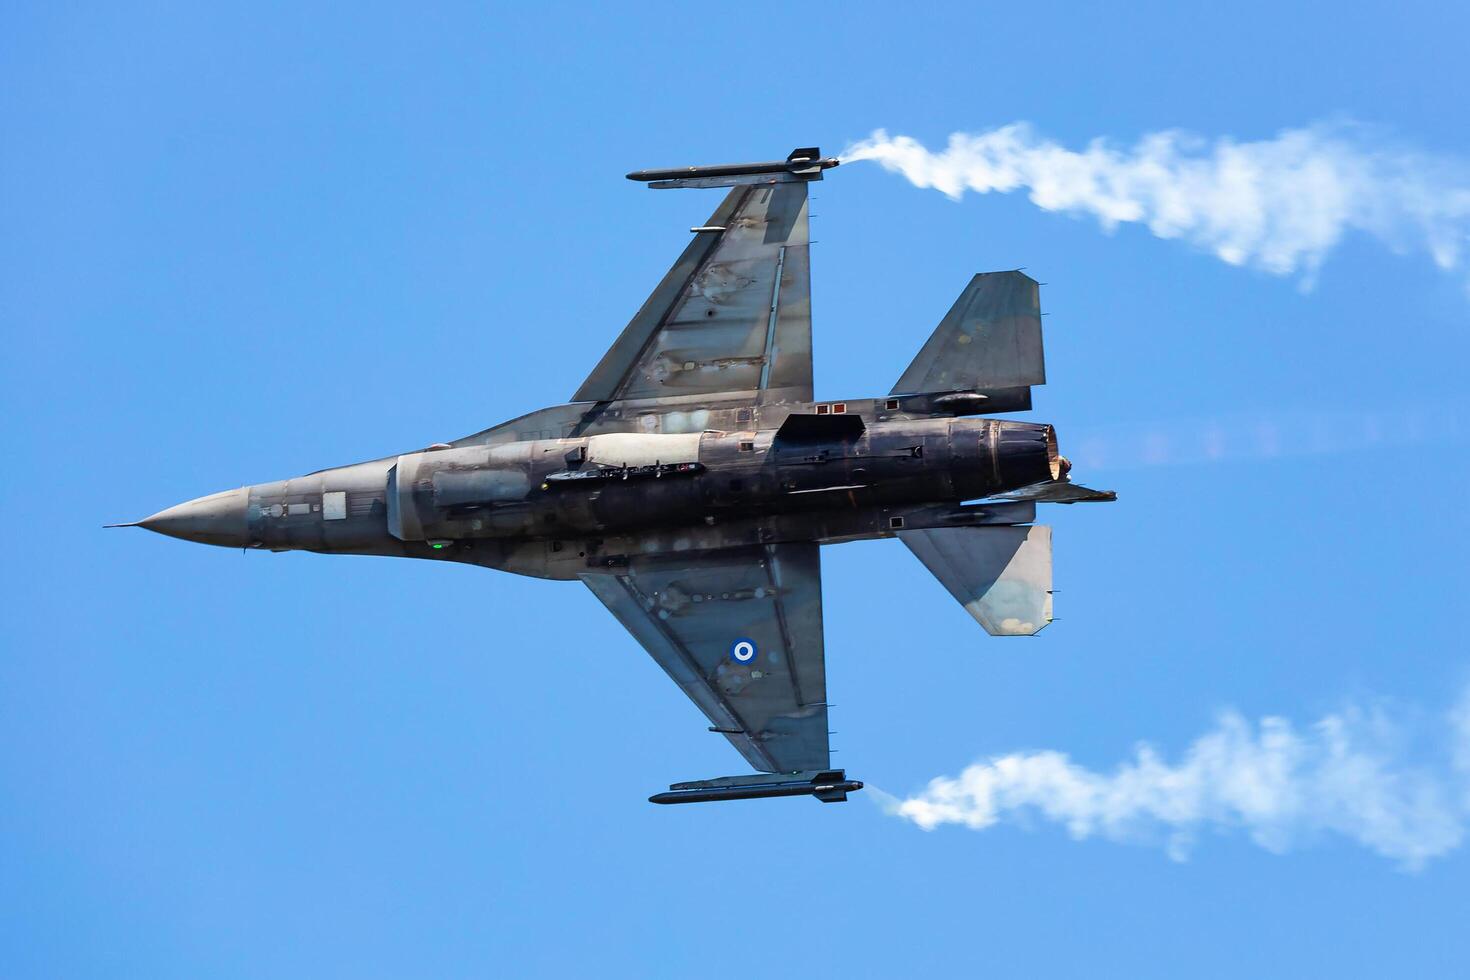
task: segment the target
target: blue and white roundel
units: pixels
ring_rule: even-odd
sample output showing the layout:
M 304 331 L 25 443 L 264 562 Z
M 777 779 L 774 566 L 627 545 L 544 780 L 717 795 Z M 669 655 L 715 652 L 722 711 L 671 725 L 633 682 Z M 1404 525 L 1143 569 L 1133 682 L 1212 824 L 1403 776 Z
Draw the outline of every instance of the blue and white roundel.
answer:
M 758 652 L 757 646 L 753 640 L 746 638 L 738 638 L 732 644 L 729 651 L 730 660 L 740 664 L 749 664 L 756 659 Z

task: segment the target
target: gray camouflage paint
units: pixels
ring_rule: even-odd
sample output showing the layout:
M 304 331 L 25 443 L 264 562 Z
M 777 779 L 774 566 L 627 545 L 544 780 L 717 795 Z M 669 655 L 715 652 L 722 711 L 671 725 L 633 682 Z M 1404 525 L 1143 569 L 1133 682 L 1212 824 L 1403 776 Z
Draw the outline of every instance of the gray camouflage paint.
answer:
M 1051 620 L 1050 530 L 1033 525 L 1036 503 L 1112 499 L 1070 483 L 1051 426 L 974 416 L 1030 408 L 1030 385 L 1044 383 L 1037 283 L 1018 272 L 977 275 L 887 398 L 813 401 L 806 186 L 827 164 L 798 172 L 661 180 L 653 187 L 725 184 L 733 188 L 569 403 L 545 408 L 448 444 L 199 498 L 137 522 L 154 531 L 203 543 L 264 550 L 392 556 L 458 562 L 526 575 L 584 582 L 758 771 L 813 774 L 830 766 L 818 545 L 898 535 L 991 633 L 1032 634 Z M 737 639 L 750 643 L 748 663 L 730 653 Z

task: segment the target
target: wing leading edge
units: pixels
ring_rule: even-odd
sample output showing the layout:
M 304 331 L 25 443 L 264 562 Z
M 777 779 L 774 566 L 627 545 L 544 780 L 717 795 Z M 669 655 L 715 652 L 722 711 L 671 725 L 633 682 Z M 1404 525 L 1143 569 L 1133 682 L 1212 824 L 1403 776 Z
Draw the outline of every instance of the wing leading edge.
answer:
M 829 759 L 819 549 L 815 543 L 784 543 L 698 553 L 631 559 L 627 566 L 582 574 L 583 581 L 706 715 L 713 730 L 724 735 L 754 768 L 767 773 L 827 770 Z

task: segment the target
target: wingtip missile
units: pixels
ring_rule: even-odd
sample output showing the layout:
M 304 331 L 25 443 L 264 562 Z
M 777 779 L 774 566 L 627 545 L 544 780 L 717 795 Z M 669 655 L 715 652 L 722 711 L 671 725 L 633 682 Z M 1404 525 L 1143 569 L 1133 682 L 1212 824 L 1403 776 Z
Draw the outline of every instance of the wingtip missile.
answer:
M 785 776 L 765 775 L 723 778 L 672 784 L 669 790 L 649 797 L 650 802 L 663 805 L 809 795 L 823 802 L 843 802 L 849 793 L 861 790 L 864 785 L 861 781 L 846 778 L 844 770 L 798 773 Z
M 785 160 L 641 170 L 631 172 L 626 175 L 627 179 L 652 184 L 657 187 L 672 186 L 728 186 L 743 183 L 821 179 L 823 171 L 840 165 L 840 160 L 834 157 L 821 157 L 819 147 L 794 149 Z

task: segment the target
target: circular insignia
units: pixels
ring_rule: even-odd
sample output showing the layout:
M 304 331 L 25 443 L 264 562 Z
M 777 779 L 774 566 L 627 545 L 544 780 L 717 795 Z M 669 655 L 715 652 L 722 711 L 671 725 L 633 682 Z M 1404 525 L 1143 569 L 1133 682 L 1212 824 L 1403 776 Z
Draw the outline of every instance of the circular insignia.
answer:
M 755 642 L 747 638 L 740 638 L 733 642 L 729 651 L 729 656 L 732 661 L 741 664 L 748 664 L 754 661 L 758 652 Z

